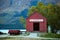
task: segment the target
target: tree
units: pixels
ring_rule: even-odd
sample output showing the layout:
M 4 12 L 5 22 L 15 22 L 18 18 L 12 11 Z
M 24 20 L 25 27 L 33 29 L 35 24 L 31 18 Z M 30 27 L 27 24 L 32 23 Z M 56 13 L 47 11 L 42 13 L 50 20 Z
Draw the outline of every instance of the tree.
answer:
M 26 26 L 26 21 L 24 17 L 22 15 L 20 18 L 20 22 L 22 23 L 25 28 Z
M 29 7 L 28 14 L 27 16 L 29 16 L 36 10 L 36 6 L 32 6 L 30 9 Z
M 56 27 L 58 29 L 60 29 L 60 6 L 57 6 L 56 4 L 55 9 L 56 9 L 55 12 L 57 14 L 57 18 Z
M 39 12 L 40 13 L 47 18 L 48 24 L 49 25 L 51 25 L 51 27 L 55 28 L 53 29 L 57 28 L 55 29 L 60 29 L 59 27 L 60 27 L 59 23 L 60 25 L 60 17 L 59 19 L 60 15 L 60 11 L 59 13 L 60 9 L 60 7 L 57 6 L 49 3 L 48 5 L 43 4 L 45 3 L 40 2 L 36 5 L 38 6 L 32 6 L 30 10 L 29 8 L 29 11 L 27 15 L 29 16 L 30 15 L 35 11 Z

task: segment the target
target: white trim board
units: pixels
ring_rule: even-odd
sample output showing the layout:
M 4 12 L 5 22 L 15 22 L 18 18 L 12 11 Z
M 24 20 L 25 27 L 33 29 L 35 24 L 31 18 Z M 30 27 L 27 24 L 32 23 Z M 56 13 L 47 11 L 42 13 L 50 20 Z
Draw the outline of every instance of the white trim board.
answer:
M 45 20 L 41 19 L 31 19 L 28 21 L 33 22 L 43 22 Z

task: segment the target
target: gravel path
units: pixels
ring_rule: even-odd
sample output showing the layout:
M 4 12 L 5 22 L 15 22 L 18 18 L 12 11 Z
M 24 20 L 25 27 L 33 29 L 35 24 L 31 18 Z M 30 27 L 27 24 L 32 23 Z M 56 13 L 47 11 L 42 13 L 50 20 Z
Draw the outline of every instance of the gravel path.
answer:
M 32 38 L 37 37 L 37 33 L 30 33 L 29 37 L 34 37 Z

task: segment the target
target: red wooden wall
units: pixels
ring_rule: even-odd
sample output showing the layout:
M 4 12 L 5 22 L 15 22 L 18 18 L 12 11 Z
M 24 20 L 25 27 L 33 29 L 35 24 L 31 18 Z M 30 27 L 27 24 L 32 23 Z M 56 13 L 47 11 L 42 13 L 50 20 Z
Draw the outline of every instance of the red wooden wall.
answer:
M 31 19 L 43 19 L 44 21 L 43 22 L 39 22 L 39 26 L 40 24 L 39 28 L 39 32 L 47 32 L 47 22 L 46 18 L 37 12 L 34 12 L 33 14 L 26 19 L 26 30 L 29 32 L 33 32 L 34 31 L 33 28 L 33 22 L 28 21 Z

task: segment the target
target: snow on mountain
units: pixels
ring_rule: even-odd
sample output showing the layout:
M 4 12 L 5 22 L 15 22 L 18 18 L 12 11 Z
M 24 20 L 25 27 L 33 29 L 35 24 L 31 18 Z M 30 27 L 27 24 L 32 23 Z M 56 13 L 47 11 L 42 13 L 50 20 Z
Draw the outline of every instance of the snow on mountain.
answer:
M 32 0 L 13 0 L 11 5 L 9 5 L 11 6 L 1 11 L 4 12 L 8 12 L 8 13 L 12 11 L 16 11 L 20 12 L 25 9 L 28 8 L 29 8 L 30 4 L 30 1 Z M 7 4 L 8 4 L 8 3 L 7 2 Z M 6 5 L 5 4 L 5 6 L 6 6 Z
M 10 5 L 10 0 L 0 0 L 0 12 L 5 9 L 9 7 Z

